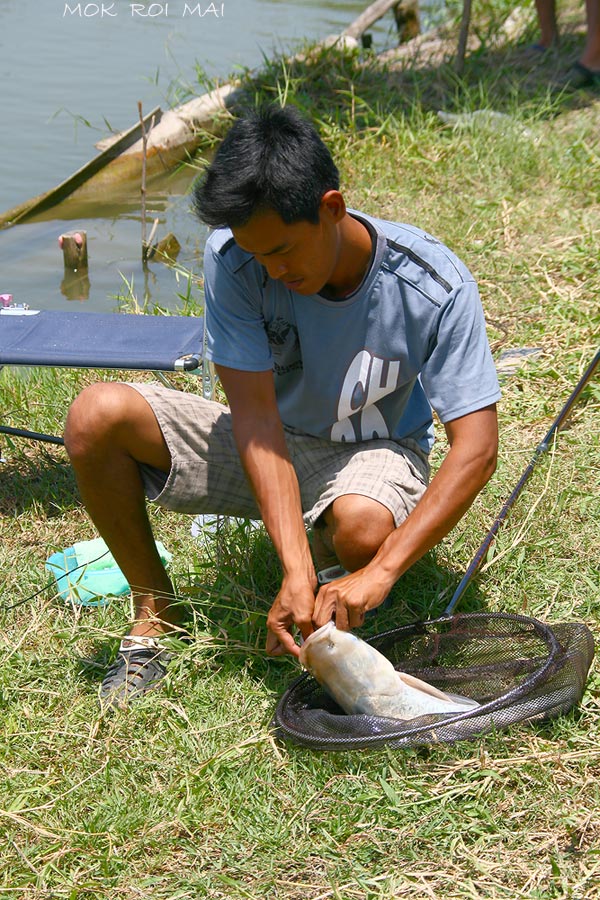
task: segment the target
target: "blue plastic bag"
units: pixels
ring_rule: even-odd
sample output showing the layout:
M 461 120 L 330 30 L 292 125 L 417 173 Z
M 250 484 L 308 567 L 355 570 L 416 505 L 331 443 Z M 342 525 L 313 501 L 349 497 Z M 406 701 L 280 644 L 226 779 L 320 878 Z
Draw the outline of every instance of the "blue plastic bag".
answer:
M 104 541 L 99 538 L 94 540 L 79 542 L 70 547 L 52 554 L 46 562 L 45 567 L 56 579 L 58 593 L 66 601 L 75 605 L 90 606 L 105 606 L 110 596 L 119 596 L 129 592 L 130 587 Z M 163 563 L 168 564 L 173 555 L 158 540 L 156 545 Z

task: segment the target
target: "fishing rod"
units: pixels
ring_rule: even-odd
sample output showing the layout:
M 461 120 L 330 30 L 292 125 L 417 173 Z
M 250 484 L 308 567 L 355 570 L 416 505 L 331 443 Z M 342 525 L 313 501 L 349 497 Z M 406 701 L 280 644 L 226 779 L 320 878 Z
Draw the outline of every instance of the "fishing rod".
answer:
M 510 495 L 506 501 L 468 567 L 451 600 L 443 613 L 443 617 L 450 617 L 459 601 L 479 569 L 496 535 L 533 471 L 541 456 L 548 451 L 554 436 L 558 431 L 572 408 L 579 398 L 582 392 L 594 375 L 600 361 L 600 348 L 592 361 L 585 371 L 542 441 L 536 448 L 530 462 Z

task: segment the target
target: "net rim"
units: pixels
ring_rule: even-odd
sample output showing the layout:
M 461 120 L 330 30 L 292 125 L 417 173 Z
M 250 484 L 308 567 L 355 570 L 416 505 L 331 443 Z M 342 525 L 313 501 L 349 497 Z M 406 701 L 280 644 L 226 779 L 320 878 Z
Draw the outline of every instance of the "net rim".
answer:
M 282 714 L 299 687 L 308 681 L 313 681 L 317 689 L 321 688 L 309 672 L 303 672 L 290 684 L 278 702 L 273 719 L 276 730 L 306 745 L 313 743 L 324 749 L 328 746 L 334 745 L 339 748 L 340 741 L 344 741 L 344 747 L 339 749 L 367 748 L 372 745 L 379 745 L 418 736 L 438 726 L 447 726 L 486 716 L 509 706 L 513 698 L 523 698 L 522 686 L 515 687 L 496 698 L 464 712 L 436 714 L 418 717 L 412 720 L 398 720 L 382 717 L 356 715 L 352 716 L 354 722 L 362 718 L 372 721 L 376 719 L 387 723 L 397 721 L 404 726 L 395 731 L 388 731 L 384 734 L 363 734 L 350 736 L 308 733 L 283 720 Z M 548 648 L 548 655 L 541 666 L 527 677 L 528 694 L 547 679 L 549 672 L 556 669 L 557 658 L 563 656 L 563 650 L 551 626 L 533 617 L 509 613 L 485 613 L 463 613 L 410 623 L 376 634 L 364 640 L 371 645 L 382 643 L 386 637 L 425 633 L 430 628 L 460 621 L 467 622 L 497 620 L 527 626 L 543 640 Z M 406 725 L 413 720 L 413 725 Z

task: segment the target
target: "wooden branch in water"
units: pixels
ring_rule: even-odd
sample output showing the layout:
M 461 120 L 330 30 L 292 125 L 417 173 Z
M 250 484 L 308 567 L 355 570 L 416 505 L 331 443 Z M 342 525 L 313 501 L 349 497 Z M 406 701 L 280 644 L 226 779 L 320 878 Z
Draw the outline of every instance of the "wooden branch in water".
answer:
M 363 13 L 342 32 L 342 36 L 352 37 L 357 39 L 373 24 L 381 18 L 390 10 L 395 6 L 399 4 L 400 0 L 375 0 Z
M 81 203 L 96 204 L 98 199 L 122 190 L 123 185 L 139 185 L 141 158 L 141 141 L 140 124 L 138 122 L 128 130 L 103 140 L 96 145 L 101 151 L 98 155 L 60 185 L 9 210 L 0 214 L 0 229 L 22 222 L 57 205 L 72 194 Z M 236 84 L 228 83 L 163 114 L 159 106 L 145 118 L 146 123 L 154 117 L 154 127 L 148 143 L 147 165 L 151 175 L 162 173 L 190 159 L 207 135 L 220 136 L 230 117 L 228 110 L 236 105 L 237 99 L 245 96 L 243 90 Z
M 52 207 L 67 197 L 94 175 L 103 169 L 112 161 L 139 140 L 140 134 L 140 124 L 136 123 L 114 141 L 105 149 L 64 181 L 52 189 L 27 201 L 20 205 L 0 214 L 0 228 L 12 225 L 25 220 Z M 146 117 L 145 121 L 161 118 L 161 111 L 158 106 Z
M 159 223 L 159 218 L 155 218 L 153 224 L 152 228 L 148 237 L 148 246 L 149 252 L 153 250 L 152 243 L 157 231 Z

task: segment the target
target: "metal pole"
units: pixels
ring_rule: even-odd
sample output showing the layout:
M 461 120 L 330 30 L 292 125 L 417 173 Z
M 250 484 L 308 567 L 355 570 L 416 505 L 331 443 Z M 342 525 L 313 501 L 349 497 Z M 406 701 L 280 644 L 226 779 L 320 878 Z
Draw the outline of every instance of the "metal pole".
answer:
M 457 51 L 455 62 L 455 70 L 458 75 L 462 75 L 464 68 L 465 57 L 471 16 L 471 0 L 463 0 L 463 9 Z
M 8 426 L 0 426 L 0 434 L 5 434 L 13 436 L 22 437 L 34 440 L 52 443 L 60 445 L 64 445 L 64 440 L 60 437 L 35 432 L 27 430 L 15 428 Z
M 479 569 L 499 529 L 532 473 L 539 459 L 549 448 L 555 433 L 559 430 L 572 407 L 578 399 L 581 393 L 593 376 L 600 362 L 600 348 L 566 402 L 542 441 L 536 448 L 529 464 L 501 510 L 476 553 L 445 611 L 443 616 L 450 616 L 470 583 Z

